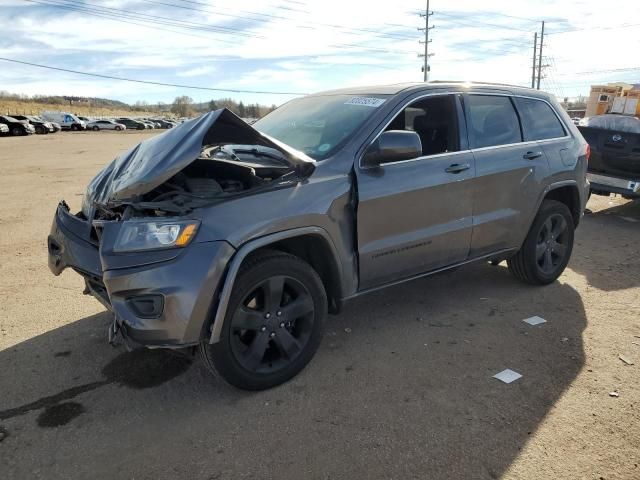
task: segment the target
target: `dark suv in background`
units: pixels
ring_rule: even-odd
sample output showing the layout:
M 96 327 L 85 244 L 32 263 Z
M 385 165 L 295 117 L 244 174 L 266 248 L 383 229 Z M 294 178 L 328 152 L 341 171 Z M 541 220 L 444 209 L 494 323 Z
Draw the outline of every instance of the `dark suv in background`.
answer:
M 56 275 L 69 266 L 83 276 L 89 292 L 115 313 L 109 337 L 121 334 L 129 344 L 153 347 L 198 347 L 206 364 L 232 384 L 245 389 L 266 389 L 290 379 L 309 362 L 319 345 L 326 313 L 338 313 L 346 300 L 402 282 L 475 261 L 507 261 L 511 273 L 534 286 L 553 282 L 567 265 L 587 197 L 587 144 L 553 97 L 538 91 L 502 85 L 431 82 L 338 90 L 294 99 L 250 126 L 227 110 L 211 112 L 144 141 L 112 162 L 89 184 L 81 211 L 72 214 L 64 201 L 59 204 L 48 241 L 50 268 Z
M 145 130 L 147 127 L 144 123 L 139 121 L 124 117 L 115 120 L 117 123 L 125 125 L 127 129 L 136 130 L 134 129 L 141 130 Z

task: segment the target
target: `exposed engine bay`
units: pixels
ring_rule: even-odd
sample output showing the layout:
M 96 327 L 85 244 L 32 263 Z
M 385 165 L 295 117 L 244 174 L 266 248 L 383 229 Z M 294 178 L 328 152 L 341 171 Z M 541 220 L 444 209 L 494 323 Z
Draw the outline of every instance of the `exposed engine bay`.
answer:
M 119 220 L 143 216 L 162 216 L 186 214 L 194 209 L 217 203 L 238 196 L 257 193 L 264 190 L 290 187 L 313 172 L 316 163 L 305 154 L 256 130 L 225 108 L 202 115 L 152 138 L 145 140 L 119 156 L 94 177 L 87 188 L 83 201 L 82 213 L 86 218 L 96 220 Z
M 162 184 L 135 201 L 122 202 L 134 209 L 157 215 L 165 213 L 178 214 L 234 196 L 245 192 L 270 186 L 277 180 L 281 180 L 278 185 L 283 187 L 288 185 L 296 178 L 295 171 L 278 150 L 258 145 L 210 145 L 204 147 L 196 160 Z

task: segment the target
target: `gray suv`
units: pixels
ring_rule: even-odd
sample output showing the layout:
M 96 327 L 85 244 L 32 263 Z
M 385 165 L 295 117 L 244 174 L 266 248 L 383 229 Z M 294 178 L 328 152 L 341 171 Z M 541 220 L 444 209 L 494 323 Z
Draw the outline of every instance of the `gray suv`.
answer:
M 227 110 L 210 112 L 145 141 L 118 157 L 95 177 L 87 188 L 81 211 L 72 214 L 64 200 L 59 204 L 48 241 L 49 267 L 56 275 L 69 266 L 85 278 L 85 293 L 93 295 L 115 314 L 109 337 L 121 336 L 128 345 L 167 348 L 198 347 L 205 364 L 235 386 L 246 389 L 266 389 L 292 378 L 310 361 L 320 344 L 326 313 L 338 313 L 345 301 L 402 282 L 475 261 L 499 262 L 506 259 L 511 272 L 520 280 L 540 286 L 554 281 L 568 265 L 576 228 L 582 216 L 589 188 L 586 176 L 588 145 L 552 96 L 537 91 L 504 85 L 431 82 L 338 90 L 294 99 L 250 126 Z

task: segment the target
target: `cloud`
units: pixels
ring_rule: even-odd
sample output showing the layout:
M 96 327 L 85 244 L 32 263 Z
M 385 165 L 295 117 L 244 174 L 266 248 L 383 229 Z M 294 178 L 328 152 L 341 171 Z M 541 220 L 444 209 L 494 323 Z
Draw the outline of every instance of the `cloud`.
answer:
M 0 56 L 65 68 L 116 76 L 205 87 L 273 91 L 319 91 L 343 86 L 422 80 L 418 27 L 425 21 L 416 14 L 425 8 L 423 0 L 369 1 L 309 0 L 297 3 L 225 0 L 76 0 L 54 0 L 67 9 L 46 5 L 51 0 L 0 0 L 3 15 L 0 19 Z M 589 84 L 615 80 L 640 80 L 640 71 L 604 72 L 600 70 L 637 66 L 628 53 L 640 47 L 640 27 L 608 28 L 640 18 L 640 3 L 636 0 L 609 0 L 605 12 L 592 0 L 539 1 L 513 0 L 459 0 L 452 2 L 433 1 L 431 44 L 431 79 L 471 79 L 528 85 L 531 75 L 533 32 L 540 28 L 539 20 L 548 19 L 544 53 L 545 75 L 543 87 L 560 96 L 587 93 Z M 77 94 L 91 96 L 107 96 L 130 102 L 138 100 L 169 102 L 184 93 L 199 101 L 223 97 L 230 94 L 145 85 L 79 76 L 0 62 L 0 84 L 4 90 L 29 94 Z M 291 97 L 266 94 L 232 94 L 245 102 L 279 103 Z

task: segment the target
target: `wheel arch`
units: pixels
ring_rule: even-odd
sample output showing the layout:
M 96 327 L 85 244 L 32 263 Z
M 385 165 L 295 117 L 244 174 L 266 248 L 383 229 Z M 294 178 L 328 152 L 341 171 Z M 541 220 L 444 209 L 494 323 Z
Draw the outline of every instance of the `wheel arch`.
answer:
M 577 227 L 580 221 L 582 214 L 581 202 L 579 190 L 577 184 L 572 181 L 570 182 L 563 182 L 550 185 L 546 190 L 538 209 L 544 200 L 556 200 L 566 205 L 569 209 L 572 215 L 574 223 L 574 227 Z
M 239 270 L 248 257 L 267 250 L 277 250 L 292 254 L 308 262 L 320 276 L 326 291 L 329 303 L 329 311 L 333 313 L 338 312 L 341 304 L 342 292 L 342 286 L 340 264 L 336 248 L 329 234 L 322 227 L 303 227 L 275 233 L 266 236 L 251 240 L 240 247 L 230 262 L 219 295 L 211 327 L 211 332 L 209 343 L 213 344 L 219 341 L 229 301 Z

